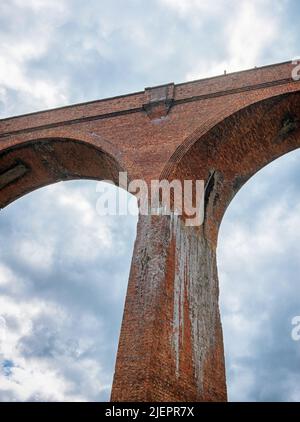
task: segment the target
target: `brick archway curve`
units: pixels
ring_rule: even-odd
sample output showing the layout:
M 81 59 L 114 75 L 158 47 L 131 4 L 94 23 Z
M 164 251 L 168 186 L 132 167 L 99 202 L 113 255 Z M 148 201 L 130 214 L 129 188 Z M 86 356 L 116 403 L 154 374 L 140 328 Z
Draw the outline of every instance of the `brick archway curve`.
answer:
M 226 104 L 226 109 L 218 108 L 216 109 L 215 113 L 209 116 L 205 124 L 201 124 L 179 144 L 169 158 L 160 174 L 160 180 L 165 179 L 170 179 L 172 172 L 174 175 L 174 170 L 181 160 L 187 155 L 189 151 L 197 142 L 201 142 L 210 131 L 216 130 L 218 126 L 224 125 L 227 121 L 235 116 L 239 116 L 239 112 L 253 109 L 253 107 L 258 107 L 265 102 L 269 100 L 276 102 L 289 95 L 299 92 L 297 89 L 290 92 L 275 94 L 269 91 L 267 91 L 264 95 L 260 95 L 259 100 L 254 96 L 245 100 L 243 104 Z
M 126 170 L 118 151 L 110 144 L 97 135 L 69 130 L 51 130 L 49 134 L 39 133 L 22 134 L 21 142 L 16 136 L 8 145 L 2 144 L 0 150 L 0 186 L 1 192 L 0 207 L 2 208 L 22 196 L 38 188 L 60 181 L 79 179 L 104 180 L 111 180 L 118 186 L 119 172 Z
M 291 151 L 300 147 L 300 91 L 278 95 L 259 101 L 241 109 L 219 122 L 191 144 L 198 130 L 185 140 L 181 148 L 187 150 L 177 162 L 171 157 L 172 167 L 165 166 L 168 171 L 168 179 L 196 179 L 205 180 L 207 189 L 206 196 L 206 212 L 204 226 L 206 236 L 216 244 L 218 232 L 224 213 L 237 192 L 255 173 L 275 159 Z

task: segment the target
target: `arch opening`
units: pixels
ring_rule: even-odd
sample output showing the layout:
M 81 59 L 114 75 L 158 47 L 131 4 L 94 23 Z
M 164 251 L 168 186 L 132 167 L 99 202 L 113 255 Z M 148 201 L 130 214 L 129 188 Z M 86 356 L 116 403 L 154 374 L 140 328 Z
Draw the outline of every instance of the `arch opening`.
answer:
M 101 192 L 109 190 L 112 196 L 127 196 L 133 209 L 136 198 L 118 187 L 101 182 L 102 188 L 96 187 L 100 180 L 110 180 L 117 184 L 119 172 L 123 170 L 115 158 L 100 149 L 82 142 L 66 139 L 43 139 L 3 151 L 0 157 L 0 204 L 1 208 L 0 233 L 2 240 L 0 244 L 0 387 L 1 401 L 105 401 L 109 399 L 131 257 L 136 229 L 137 215 L 97 215 L 97 202 Z
M 299 368 L 299 343 L 293 333 L 292 319 L 300 314 L 299 301 L 300 293 L 299 282 L 299 227 L 300 193 L 299 178 L 300 150 L 298 149 L 279 158 L 261 170 L 248 181 L 237 194 L 225 213 L 220 229 L 217 254 L 220 285 L 221 312 L 223 324 L 229 400 L 238 401 L 300 401 L 299 386 L 300 377 Z

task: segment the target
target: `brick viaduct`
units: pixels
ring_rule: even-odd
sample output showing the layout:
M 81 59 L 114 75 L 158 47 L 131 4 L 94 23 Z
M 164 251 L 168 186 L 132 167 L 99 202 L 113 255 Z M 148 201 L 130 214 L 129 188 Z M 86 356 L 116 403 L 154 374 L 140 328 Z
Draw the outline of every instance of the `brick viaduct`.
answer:
M 116 401 L 223 401 L 227 400 L 222 332 L 219 312 L 216 255 L 218 231 L 224 213 L 235 194 L 252 175 L 274 159 L 300 146 L 300 82 L 292 79 L 293 62 L 288 62 L 175 85 L 171 84 L 146 89 L 142 92 L 0 120 L 0 208 L 4 207 L 21 196 L 35 189 L 58 181 L 74 179 L 110 179 L 118 183 L 118 171 L 128 171 L 129 179 L 142 178 L 148 182 L 152 179 L 200 179 L 206 181 L 204 225 L 198 227 L 186 227 L 182 220 L 173 216 L 140 216 L 138 225 L 119 344 L 111 400 Z

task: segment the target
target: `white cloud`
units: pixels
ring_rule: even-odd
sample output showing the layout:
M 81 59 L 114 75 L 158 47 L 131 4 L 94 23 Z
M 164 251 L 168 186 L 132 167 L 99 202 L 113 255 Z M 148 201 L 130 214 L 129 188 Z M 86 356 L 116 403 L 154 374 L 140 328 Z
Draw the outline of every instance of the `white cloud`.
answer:
M 281 6 L 285 1 L 272 2 L 268 0 L 264 1 L 260 0 L 246 0 L 240 1 L 236 0 L 231 2 L 230 7 L 231 13 L 224 16 L 224 20 L 222 23 L 223 32 L 222 36 L 223 48 L 223 57 L 225 51 L 225 60 L 217 51 L 214 59 L 206 60 L 201 57 L 196 68 L 186 73 L 186 80 L 192 80 L 197 78 L 223 74 L 224 70 L 231 72 L 245 69 L 261 65 L 266 50 L 272 50 L 274 45 L 280 45 L 282 42 L 280 30 L 281 26 Z M 215 3 L 209 2 L 213 11 Z M 190 14 L 195 13 L 191 7 Z M 223 10 L 228 5 L 223 4 Z
M 53 37 L 57 26 L 66 16 L 66 10 L 63 6 L 63 2 L 53 2 L 32 0 L 27 2 L 13 1 L 14 5 L 10 2 L 5 1 L 1 2 L 0 9 L 1 18 L 4 22 L 6 15 L 8 19 L 13 16 L 13 21 L 7 21 L 8 25 L 7 33 L 0 29 L 1 36 L 0 47 L 0 84 L 1 90 L 5 95 L 8 90 L 12 90 L 17 91 L 19 96 L 23 95 L 32 109 L 53 107 L 67 102 L 67 95 L 65 81 L 61 79 L 54 81 L 45 75 L 41 78 L 33 77 L 28 70 L 28 64 L 32 61 L 37 60 L 48 52 Z M 13 112 L 14 108 L 18 110 L 18 104 L 12 105 L 8 104 L 7 113 Z
M 88 401 L 88 394 L 93 397 L 99 396 L 102 390 L 106 391 L 108 387 L 106 377 L 102 375 L 103 371 L 99 362 L 93 358 L 83 356 L 88 350 L 94 347 L 94 340 L 85 334 L 81 335 L 77 341 L 78 335 L 85 331 L 90 333 L 92 323 L 95 331 L 101 333 L 99 320 L 87 314 L 80 320 L 74 321 L 71 315 L 63 308 L 54 303 L 32 299 L 20 302 L 16 302 L 9 297 L 0 297 L 0 304 L 2 315 L 7 324 L 4 341 L 0 341 L 0 373 L 0 384 L 1 400 L 5 399 L 5 390 L 10 392 L 9 401 L 46 401 Z M 84 385 L 80 388 L 68 373 L 70 372 L 78 375 L 85 374 L 82 381 Z M 8 362 L 9 366 L 5 376 L 3 376 L 4 366 Z M 13 318 L 15 322 L 13 326 L 9 321 Z M 100 379 L 104 379 L 106 383 L 102 384 Z M 77 337 L 74 331 L 76 325 Z M 48 350 L 51 354 L 47 356 Z
M 206 19 L 212 15 L 216 15 L 220 13 L 224 13 L 224 8 L 232 6 L 232 1 L 219 0 L 214 2 L 211 2 L 207 0 L 160 0 L 162 4 L 164 4 L 172 9 L 181 16 L 187 18 L 192 18 L 196 15 L 201 16 L 202 13 L 202 19 Z
M 24 239 L 19 242 L 15 247 L 15 253 L 21 261 L 35 269 L 39 269 L 43 271 L 49 271 L 53 264 L 53 247 L 47 242 L 46 238 L 44 242 L 38 242 L 32 239 Z

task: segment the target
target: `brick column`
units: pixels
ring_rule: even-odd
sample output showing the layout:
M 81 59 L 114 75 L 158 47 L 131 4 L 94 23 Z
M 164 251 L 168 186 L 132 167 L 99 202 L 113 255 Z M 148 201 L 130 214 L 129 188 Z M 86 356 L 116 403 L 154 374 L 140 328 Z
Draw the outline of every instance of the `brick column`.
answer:
M 215 248 L 205 239 L 202 228 L 188 227 L 177 216 L 141 216 L 139 220 L 120 338 L 111 397 L 111 401 L 226 401 L 226 390 L 222 330 L 220 321 L 218 301 L 218 285 Z

